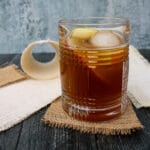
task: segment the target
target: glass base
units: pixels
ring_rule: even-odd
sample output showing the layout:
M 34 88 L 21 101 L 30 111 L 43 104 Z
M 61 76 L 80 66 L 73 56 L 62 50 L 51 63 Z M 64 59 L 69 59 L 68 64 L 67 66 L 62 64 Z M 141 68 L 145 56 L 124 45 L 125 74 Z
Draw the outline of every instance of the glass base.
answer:
M 65 112 L 70 116 L 76 119 L 80 120 L 93 122 L 104 121 L 110 120 L 120 116 L 121 114 L 125 112 L 127 105 L 127 103 L 121 103 L 117 105 L 105 108 L 93 108 L 95 109 L 85 106 L 83 106 L 77 105 L 73 103 L 72 102 L 65 99 L 65 101 L 62 97 L 62 106 Z

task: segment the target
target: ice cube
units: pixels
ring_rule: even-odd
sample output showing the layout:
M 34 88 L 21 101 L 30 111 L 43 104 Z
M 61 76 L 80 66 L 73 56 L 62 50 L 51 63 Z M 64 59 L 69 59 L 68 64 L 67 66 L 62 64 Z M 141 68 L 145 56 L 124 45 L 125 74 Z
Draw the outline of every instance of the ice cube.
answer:
M 96 47 L 104 48 L 115 47 L 120 45 L 124 43 L 124 40 L 122 36 L 118 33 L 112 32 L 114 31 L 105 30 L 101 30 L 99 31 L 92 37 L 90 41 L 93 46 Z

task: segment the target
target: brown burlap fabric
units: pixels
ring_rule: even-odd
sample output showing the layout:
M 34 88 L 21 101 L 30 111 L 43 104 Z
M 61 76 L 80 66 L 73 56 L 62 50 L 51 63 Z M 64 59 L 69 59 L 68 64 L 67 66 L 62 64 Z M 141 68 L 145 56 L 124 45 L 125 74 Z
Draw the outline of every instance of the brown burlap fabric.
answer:
M 108 121 L 102 122 L 90 122 L 80 121 L 72 118 L 68 116 L 66 112 L 62 109 L 61 98 L 58 98 L 51 104 L 43 118 L 43 121 L 50 126 L 59 127 L 63 127 L 70 128 L 86 133 L 92 133 L 94 134 L 99 133 L 108 135 L 125 134 L 130 134 L 135 131 L 143 128 L 143 126 L 138 119 L 134 111 L 133 110 L 131 103 L 130 102 L 125 113 L 121 116 L 119 118 Z
M 141 124 L 136 116 L 135 112 L 134 112 L 131 104 L 130 103 L 126 111 L 122 116 L 117 119 L 111 120 L 111 121 L 95 123 L 85 122 L 76 120 L 68 116 L 63 110 L 61 104 L 61 99 L 59 98 L 53 102 L 47 111 L 43 118 L 44 122 L 51 126 L 60 127 L 65 127 L 70 128 L 81 131 L 81 132 L 94 133 L 100 133 L 109 135 L 122 134 L 129 134 L 133 131 L 144 128 L 143 127 L 143 125 Z M 16 65 L 11 65 L 1 68 L 0 69 L 0 87 L 23 80 L 27 79 L 27 77 L 22 71 L 18 69 Z
M 23 80 L 27 78 L 27 76 L 20 70 L 19 70 L 17 66 L 13 64 L 13 65 L 8 66 L 1 68 L 0 69 L 0 87 L 2 87 L 2 86 L 17 82 Z

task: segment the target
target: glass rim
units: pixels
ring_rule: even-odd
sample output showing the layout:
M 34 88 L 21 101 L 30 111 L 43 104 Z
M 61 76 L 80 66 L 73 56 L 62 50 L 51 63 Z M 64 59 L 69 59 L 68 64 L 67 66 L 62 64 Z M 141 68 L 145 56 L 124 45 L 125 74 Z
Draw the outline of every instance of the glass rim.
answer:
M 58 21 L 58 24 L 61 25 L 69 25 L 84 26 L 90 26 L 105 25 L 126 25 L 130 23 L 129 19 L 124 17 L 81 17 L 77 18 L 67 19 L 62 19 Z M 100 21 L 102 22 L 94 23 L 91 22 L 95 20 L 96 21 Z M 105 20 L 109 21 L 107 23 L 103 23 L 103 21 L 100 20 Z M 117 21 L 115 22 L 112 21 Z M 87 21 L 89 22 L 86 22 Z

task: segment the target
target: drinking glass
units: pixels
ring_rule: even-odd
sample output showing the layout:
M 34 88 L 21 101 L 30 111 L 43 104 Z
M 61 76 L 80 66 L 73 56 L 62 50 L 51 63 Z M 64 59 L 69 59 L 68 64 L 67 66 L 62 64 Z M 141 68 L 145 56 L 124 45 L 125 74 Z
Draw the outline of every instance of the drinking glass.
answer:
M 128 19 L 122 18 L 96 17 L 90 18 L 83 18 L 67 20 L 59 20 L 59 44 L 60 66 L 61 83 L 62 93 L 62 108 L 66 111 L 68 115 L 77 119 L 87 121 L 102 121 L 112 119 L 120 116 L 125 110 L 127 106 L 127 92 L 128 72 L 129 60 L 128 56 L 129 42 L 130 27 Z

